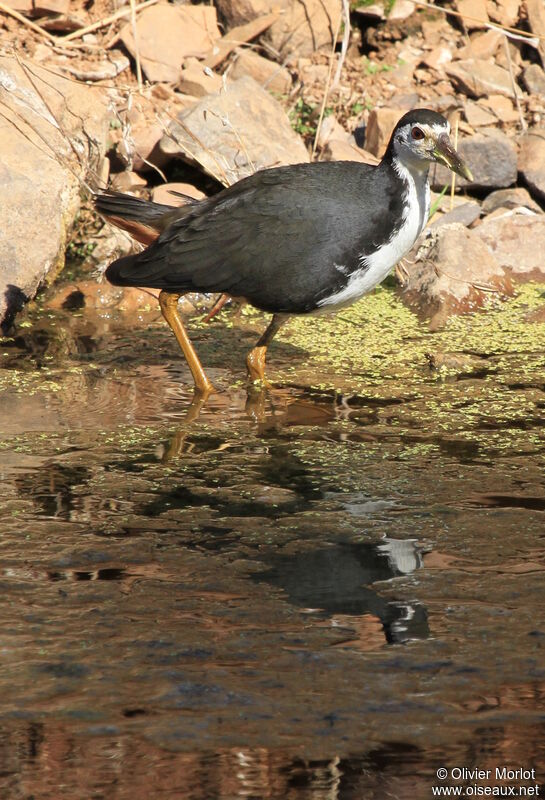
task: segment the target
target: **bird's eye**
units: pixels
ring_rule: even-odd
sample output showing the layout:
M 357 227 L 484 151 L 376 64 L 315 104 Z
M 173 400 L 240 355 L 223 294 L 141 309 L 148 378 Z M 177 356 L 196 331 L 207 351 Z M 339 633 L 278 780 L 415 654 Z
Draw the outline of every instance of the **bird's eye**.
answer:
M 411 135 L 414 140 L 420 140 L 424 138 L 425 136 L 424 132 L 418 127 L 413 127 L 411 131 Z

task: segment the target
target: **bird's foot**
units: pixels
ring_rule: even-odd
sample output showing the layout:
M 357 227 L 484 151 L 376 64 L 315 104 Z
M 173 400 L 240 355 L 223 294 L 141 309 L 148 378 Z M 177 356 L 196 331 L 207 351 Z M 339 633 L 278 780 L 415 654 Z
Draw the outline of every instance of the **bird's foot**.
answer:
M 264 388 L 269 388 L 271 384 L 265 379 L 265 367 L 267 347 L 265 346 L 255 346 L 250 352 L 247 357 L 247 367 L 249 378 L 251 382 Z

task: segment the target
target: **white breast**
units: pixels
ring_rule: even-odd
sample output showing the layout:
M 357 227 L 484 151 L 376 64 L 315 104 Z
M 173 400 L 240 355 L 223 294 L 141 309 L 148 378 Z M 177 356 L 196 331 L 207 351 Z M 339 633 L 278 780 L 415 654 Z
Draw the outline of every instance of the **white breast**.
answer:
M 404 201 L 406 206 L 400 225 L 387 243 L 382 246 L 380 250 L 370 255 L 363 253 L 360 257 L 361 268 L 352 273 L 346 286 L 334 295 L 320 301 L 319 306 L 331 310 L 335 307 L 350 304 L 371 290 L 384 280 L 394 266 L 412 247 L 425 225 L 429 214 L 430 194 L 427 171 L 415 176 L 400 162 L 395 161 L 394 166 L 400 176 L 406 181 L 407 191 Z M 340 272 L 340 267 L 335 265 Z

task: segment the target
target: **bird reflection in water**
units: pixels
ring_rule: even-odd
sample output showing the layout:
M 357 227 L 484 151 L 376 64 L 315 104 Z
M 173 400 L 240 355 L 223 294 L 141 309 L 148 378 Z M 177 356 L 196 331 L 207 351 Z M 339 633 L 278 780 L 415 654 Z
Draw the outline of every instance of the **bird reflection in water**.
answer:
M 254 576 L 254 580 L 268 583 L 281 589 L 286 593 L 288 601 L 294 605 L 325 617 L 341 618 L 340 623 L 353 627 L 353 623 L 364 618 L 372 618 L 382 626 L 383 640 L 390 644 L 402 643 L 411 639 L 423 639 L 430 636 L 426 609 L 417 602 L 393 602 L 386 599 L 372 586 L 379 581 L 387 581 L 399 576 L 410 574 L 423 566 L 421 553 L 416 541 L 386 538 L 382 543 L 355 543 L 339 542 L 313 550 L 287 555 L 280 555 L 271 560 L 269 569 Z M 363 649 L 368 649 L 363 641 Z

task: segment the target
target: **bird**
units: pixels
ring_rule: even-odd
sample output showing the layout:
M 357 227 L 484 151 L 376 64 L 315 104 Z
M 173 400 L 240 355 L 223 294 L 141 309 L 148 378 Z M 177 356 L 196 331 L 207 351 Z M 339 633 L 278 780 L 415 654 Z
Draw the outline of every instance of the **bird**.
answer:
M 121 257 L 109 265 L 104 274 L 112 285 L 160 289 L 159 302 L 163 316 L 175 335 L 191 371 L 196 394 L 207 395 L 214 389 L 188 336 L 178 310 L 178 299 L 187 292 L 218 293 L 249 302 L 254 307 L 273 314 L 272 321 L 245 359 L 251 382 L 265 382 L 266 352 L 274 336 L 289 317 L 334 311 L 354 302 L 377 286 L 413 245 L 427 223 L 430 205 L 429 167 L 436 161 L 471 182 L 471 171 L 451 143 L 449 120 L 434 110 L 422 108 L 406 112 L 395 125 L 382 160 L 376 165 L 350 161 L 302 163 L 259 170 L 208 198 L 175 208 L 109 190 L 95 195 L 95 208 L 105 219 L 126 230 L 147 247 L 141 252 Z

